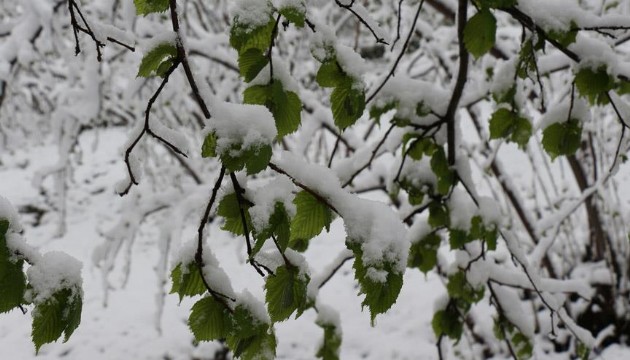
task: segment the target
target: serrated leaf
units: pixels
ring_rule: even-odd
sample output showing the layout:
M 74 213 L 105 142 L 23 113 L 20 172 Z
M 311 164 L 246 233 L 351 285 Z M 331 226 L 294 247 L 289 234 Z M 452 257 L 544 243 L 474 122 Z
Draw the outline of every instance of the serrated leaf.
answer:
M 464 36 L 463 40 L 467 50 L 476 58 L 478 58 L 490 50 L 495 45 L 496 24 L 496 20 L 492 13 L 487 8 L 483 8 L 469 19 L 464 30 Z
M 361 247 L 357 244 L 346 241 L 347 247 L 352 250 L 355 256 L 353 267 L 355 270 L 355 277 L 360 285 L 360 293 L 365 294 L 365 298 L 361 306 L 367 306 L 370 311 L 372 325 L 378 314 L 384 313 L 391 308 L 397 299 L 403 284 L 403 274 L 393 271 L 391 263 L 383 263 L 382 267 L 370 269 L 363 264 Z M 375 279 L 368 274 L 375 271 L 385 275 L 385 279 Z
M 588 98 L 589 102 L 592 104 L 605 104 L 609 101 L 606 96 L 606 92 L 614 88 L 614 80 L 607 72 L 605 66 L 601 66 L 596 70 L 589 68 L 582 68 L 575 76 L 575 84 L 580 94 Z
M 361 117 L 365 109 L 365 94 L 363 90 L 357 89 L 352 81 L 348 80 L 340 83 L 337 85 L 331 94 L 330 98 L 332 106 L 332 111 L 335 124 L 339 129 L 343 130 L 352 125 Z
M 217 340 L 226 338 L 232 330 L 232 321 L 230 313 L 222 304 L 218 302 L 211 296 L 207 296 L 196 302 L 193 306 L 189 317 L 188 324 L 194 336 L 196 341 L 206 341 Z
M 268 85 L 257 85 L 247 88 L 244 93 L 244 103 L 251 104 L 263 105 L 267 107 L 273 115 L 278 133 L 278 138 L 294 132 L 298 129 L 301 123 L 301 116 L 302 104 L 300 99 L 297 94 L 291 91 L 285 91 L 282 86 L 282 82 L 274 81 Z
M 289 246 L 294 249 L 297 244 L 306 242 L 307 246 L 309 240 L 320 234 L 325 227 L 328 231 L 333 218 L 332 211 L 324 204 L 319 201 L 312 195 L 305 191 L 298 192 L 293 201 L 296 206 L 296 214 L 291 222 L 290 229 L 290 237 Z
M 279 13 L 284 17 L 290 22 L 294 24 L 299 28 L 303 27 L 305 23 L 306 16 L 303 10 L 293 6 L 288 6 L 280 9 Z
M 239 52 L 239 54 L 252 48 L 262 51 L 267 51 L 270 47 L 273 31 L 275 24 L 275 20 L 270 17 L 268 22 L 264 25 L 253 28 L 251 28 L 249 24 L 244 24 L 238 21 L 238 18 L 236 18 L 230 31 L 230 45 Z
M 437 253 L 442 239 L 434 232 L 421 239 L 421 240 L 411 244 L 408 260 L 408 267 L 413 268 L 417 268 L 423 272 L 426 273 L 434 268 L 437 263 Z
M 256 320 L 249 310 L 240 304 L 234 311 L 232 318 L 232 330 L 226 340 L 228 346 L 232 351 L 235 357 L 246 360 L 251 360 L 255 359 L 264 360 L 275 360 L 276 342 L 275 334 L 269 329 L 269 325 Z
M 207 135 L 204 140 L 202 147 L 202 156 L 203 158 L 212 157 L 216 157 L 217 155 L 216 150 L 217 142 L 217 138 L 214 132 L 212 132 Z
M 504 108 L 499 108 L 492 116 L 490 120 L 490 138 L 492 139 L 503 138 L 516 143 L 522 148 L 526 146 L 532 133 L 532 127 L 530 122 L 516 113 Z
M 450 221 L 449 216 L 448 209 L 444 206 L 438 202 L 433 201 L 429 206 L 429 216 L 428 220 L 429 224 L 432 228 L 447 227 Z
M 561 155 L 573 155 L 579 149 L 581 142 L 582 128 L 577 120 L 572 120 L 562 123 L 555 123 L 547 127 L 543 132 L 542 144 L 546 152 L 551 156 L 552 160 Z
M 322 87 L 334 87 L 338 86 L 341 82 L 348 81 L 348 77 L 343 71 L 335 59 L 324 62 L 321 65 L 316 76 L 316 80 L 318 84 Z
M 440 310 L 435 313 L 432 320 L 432 327 L 436 336 L 438 339 L 441 335 L 445 335 L 454 340 L 459 340 L 463 332 L 463 325 L 458 312 L 455 307 L 449 306 L 444 310 Z
M 140 77 L 148 77 L 152 76 L 154 72 L 158 75 L 158 70 L 164 62 L 170 62 L 169 69 L 177 57 L 177 49 L 172 43 L 161 43 L 150 50 L 145 54 L 141 62 L 137 76 Z M 164 72 L 160 76 L 164 76 Z
M 182 270 L 182 264 L 180 263 L 172 270 L 171 275 L 172 283 L 171 294 L 176 293 L 178 294 L 181 302 L 184 296 L 191 296 L 200 295 L 206 292 L 206 288 L 203 282 L 199 269 L 195 263 L 191 262 L 185 266 L 186 270 L 184 273 Z
M 256 235 L 256 243 L 251 256 L 255 256 L 262 247 L 265 241 L 274 235 L 282 252 L 285 251 L 289 243 L 290 235 L 290 218 L 282 202 L 276 202 L 274 206 L 274 210 L 269 219 L 267 219 L 267 226 L 258 233 Z
M 137 15 L 143 15 L 145 16 L 151 13 L 164 12 L 169 9 L 169 0 L 134 0 Z
M 223 230 L 228 231 L 236 235 L 244 235 L 244 231 L 237 197 L 235 193 L 231 193 L 224 196 L 219 203 L 216 214 L 224 218 L 225 222 L 222 228 Z M 248 211 L 249 206 L 246 204 L 242 204 L 248 227 L 248 229 L 252 229 L 251 222 L 251 218 Z
M 298 313 L 306 307 L 306 291 L 309 280 L 308 276 L 299 274 L 299 269 L 294 267 L 282 266 L 276 269 L 275 276 L 268 277 L 265 285 L 266 295 L 266 302 L 268 307 L 268 311 L 272 321 L 277 322 L 283 321 L 289 318 L 294 311 L 298 310 Z
M 38 352 L 42 345 L 56 341 L 65 333 L 65 342 L 80 324 L 82 305 L 82 299 L 80 295 L 74 294 L 69 288 L 56 291 L 52 296 L 42 303 L 37 305 L 33 312 L 32 339 Z
M 241 76 L 248 82 L 252 81 L 268 63 L 268 57 L 264 55 L 260 49 L 255 48 L 251 48 L 240 53 L 238 58 L 238 62 Z
M 341 333 L 332 325 L 326 324 L 322 326 L 324 333 L 323 339 L 316 353 L 316 357 L 325 360 L 339 360 L 340 347 L 342 342 Z

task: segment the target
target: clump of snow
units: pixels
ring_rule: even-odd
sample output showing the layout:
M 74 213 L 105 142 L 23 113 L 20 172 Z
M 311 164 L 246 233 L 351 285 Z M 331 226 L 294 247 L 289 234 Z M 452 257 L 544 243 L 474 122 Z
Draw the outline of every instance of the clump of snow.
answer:
M 270 20 L 273 9 L 270 2 L 265 0 L 236 0 L 232 9 L 232 14 L 235 20 L 235 23 L 243 26 L 251 30 L 257 27 L 266 25 Z
M 20 224 L 19 217 L 16 211 L 8 200 L 0 195 L 0 219 L 6 219 L 9 223 L 9 232 L 18 232 L 22 231 L 22 225 Z
M 267 324 L 271 324 L 271 320 L 269 316 L 265 307 L 264 303 L 258 299 L 247 290 L 243 290 L 237 297 L 236 306 L 242 305 L 250 312 L 254 319 L 262 323 Z
M 504 218 L 501 213 L 499 206 L 495 199 L 485 196 L 481 196 L 477 198 L 479 205 L 479 213 L 485 225 L 488 226 L 494 225 L 501 226 Z
M 335 328 L 337 335 L 341 335 L 341 321 L 340 316 L 338 311 L 331 307 L 318 301 L 316 306 L 317 308 L 317 314 L 316 323 L 321 326 L 332 326 Z
M 164 44 L 170 44 L 176 47 L 177 39 L 177 33 L 171 30 L 165 30 L 155 34 L 149 39 L 142 41 L 141 44 L 145 54 L 149 52 L 158 46 Z
M 20 234 L 13 232 L 9 232 L 6 236 L 6 245 L 10 253 L 13 254 L 14 260 L 23 259 L 27 260 L 32 263 L 40 261 L 41 257 L 40 253 L 33 247 L 27 244 L 24 238 Z
M 26 295 L 27 299 L 35 304 L 39 304 L 44 302 L 56 292 L 63 289 L 71 289 L 76 296 L 76 291 L 81 292 L 82 280 L 81 273 L 82 263 L 64 252 L 52 251 L 45 254 L 27 270 L 27 274 L 29 282 L 32 288 Z
M 575 66 L 575 70 L 578 70 L 586 68 L 596 70 L 603 66 L 605 66 L 607 73 L 613 76 L 617 76 L 620 72 L 619 55 L 613 50 L 609 44 L 601 40 L 579 34 L 577 35 L 576 42 L 570 45 L 569 49 L 578 55 L 581 61 Z
M 453 191 L 448 201 L 449 212 L 450 216 L 450 223 L 453 228 L 463 230 L 467 232 L 470 230 L 471 224 L 471 220 L 478 212 L 475 204 L 467 193 L 456 186 Z
M 490 92 L 496 95 L 500 96 L 504 94 L 513 86 L 514 86 L 516 74 L 516 63 L 517 59 L 516 58 L 506 61 L 502 61 L 498 63 L 495 68 L 496 70 L 493 77 L 493 81 L 491 85 Z
M 251 217 L 253 225 L 256 231 L 261 232 L 268 224 L 269 220 L 275 209 L 275 202 L 281 202 L 290 217 L 294 217 L 296 213 L 296 208 L 293 202 L 295 187 L 289 178 L 285 176 L 278 176 L 272 181 L 263 186 L 256 189 L 250 190 L 250 199 L 255 205 L 248 210 Z
M 396 76 L 389 79 L 375 98 L 374 106 L 383 107 L 393 101 L 397 101 L 398 105 L 396 109 L 396 117 L 409 120 L 413 123 L 420 125 L 428 125 L 439 120 L 435 115 L 431 114 L 421 117 L 416 114 L 416 110 L 419 104 L 425 108 L 439 114 L 445 113 L 447 109 L 449 100 L 449 93 L 435 83 L 410 78 L 404 74 L 397 74 Z
M 534 335 L 535 325 L 534 323 L 535 315 L 523 307 L 517 292 L 515 290 L 507 288 L 503 286 L 493 286 L 493 289 L 502 310 L 502 314 L 506 316 L 511 323 L 517 326 L 520 331 L 526 336 L 531 339 Z
M 304 0 L 273 0 L 273 6 L 279 10 L 281 10 L 287 8 L 292 8 L 297 9 L 302 12 L 306 12 L 307 8 L 306 9 L 306 4 Z
M 241 144 L 241 151 L 251 148 L 258 148 L 264 145 L 271 145 L 277 134 L 274 118 L 266 107 L 259 105 L 237 104 L 225 102 L 214 102 L 211 107 L 213 118 L 207 124 L 205 137 L 208 133 L 214 133 L 217 137 L 217 146 L 216 150 L 219 155 L 231 150 L 230 156 L 238 156 L 240 151 L 234 152 L 232 145 Z
M 339 44 L 335 47 L 336 55 L 336 59 L 343 71 L 358 82 L 361 83 L 363 75 L 367 70 L 367 65 L 364 59 L 351 48 L 344 45 Z

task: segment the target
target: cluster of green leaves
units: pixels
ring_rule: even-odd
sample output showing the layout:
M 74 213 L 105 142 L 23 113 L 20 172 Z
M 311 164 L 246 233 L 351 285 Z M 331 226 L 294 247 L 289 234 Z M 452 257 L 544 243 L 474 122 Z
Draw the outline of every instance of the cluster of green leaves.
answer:
M 476 240 L 482 240 L 486 245 L 488 250 L 495 250 L 497 245 L 498 231 L 495 225 L 486 226 L 480 216 L 474 216 L 471 220 L 471 226 L 469 231 L 451 228 L 450 233 L 449 242 L 452 249 L 457 249 L 461 248 L 466 244 Z
M 385 312 L 390 309 L 397 299 L 403 284 L 403 274 L 394 269 L 394 264 L 386 261 L 376 265 L 366 266 L 363 261 L 363 251 L 360 243 L 348 239 L 345 244 L 354 254 L 354 262 L 353 267 L 355 271 L 355 277 L 360 286 L 360 294 L 365 294 L 365 298 L 361 306 L 367 306 L 370 311 L 371 319 L 373 324 L 377 315 Z M 374 279 L 369 273 L 372 271 L 385 274 L 386 278 L 382 281 L 379 279 Z
M 497 9 L 508 8 L 516 5 L 517 0 L 474 0 L 479 10 L 474 16 L 469 19 L 464 30 L 463 39 L 465 47 L 475 58 L 479 58 L 489 51 L 494 46 L 496 38 L 497 22 L 490 9 Z
M 450 276 L 448 280 L 447 289 L 449 297 L 449 301 L 445 309 L 438 310 L 434 315 L 432 322 L 433 330 L 437 337 L 444 335 L 454 340 L 459 340 L 463 332 L 464 319 L 473 304 L 478 302 L 483 299 L 485 288 L 476 289 L 467 282 L 465 271 L 460 271 Z
M 504 317 L 502 316 L 496 318 L 494 324 L 494 333 L 497 339 L 502 341 L 507 340 L 509 341 L 518 359 L 527 359 L 532 357 L 533 346 L 529 338 L 519 331 L 519 329 L 511 323 Z
M 81 289 L 73 288 L 60 288 L 48 298 L 41 302 L 36 303 L 33 313 L 32 332 L 32 338 L 37 353 L 43 344 L 54 342 L 64 335 L 64 342 L 68 340 L 79 325 L 81 320 L 82 302 Z M 9 230 L 9 221 L 5 219 L 0 219 L 0 293 L 0 313 L 8 312 L 20 306 L 30 304 L 24 297 L 28 289 L 33 297 L 38 296 L 28 282 L 23 270 L 24 260 L 15 258 L 7 246 L 6 236 Z
M 418 269 L 425 273 L 433 270 L 437 263 L 437 253 L 441 243 L 441 238 L 439 234 L 434 231 L 415 242 L 411 244 L 408 260 L 408 267 Z
M 264 360 L 275 360 L 277 342 L 272 325 L 258 320 L 246 306 L 238 305 L 233 311 L 211 296 L 207 296 L 194 303 L 189 317 L 188 324 L 197 341 L 225 340 L 235 357 L 245 360 L 259 359 Z
M 255 174 L 265 169 L 272 157 L 272 148 L 269 144 L 255 145 L 245 148 L 239 143 L 232 144 L 229 149 L 225 149 L 220 153 L 217 152 L 217 136 L 215 132 L 211 132 L 205 137 L 202 147 L 202 156 L 203 158 L 220 156 L 221 162 L 229 172 L 234 172 L 246 169 L 248 174 Z
M 279 138 L 296 131 L 299 127 L 301 123 L 301 116 L 302 104 L 298 95 L 294 92 L 285 90 L 282 83 L 277 80 L 272 80 L 268 85 L 255 85 L 248 88 L 244 91 L 244 103 L 251 104 L 263 105 L 268 108 L 274 118 Z
M 316 80 L 319 85 L 326 88 L 333 88 L 330 98 L 334 122 L 339 129 L 343 130 L 352 125 L 361 117 L 365 109 L 365 92 L 362 83 L 349 75 L 343 70 L 335 56 L 327 58 L 321 65 L 316 76 Z

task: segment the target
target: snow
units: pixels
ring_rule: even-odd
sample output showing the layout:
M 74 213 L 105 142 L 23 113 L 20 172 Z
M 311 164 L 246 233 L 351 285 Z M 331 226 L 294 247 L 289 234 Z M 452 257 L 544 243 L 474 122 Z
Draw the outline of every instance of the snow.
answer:
M 52 251 L 46 253 L 35 263 L 27 270 L 28 281 L 32 288 L 25 296 L 34 304 L 41 304 L 51 297 L 54 293 L 63 289 L 70 289 L 74 295 L 82 295 L 82 281 L 81 273 L 82 263 L 71 256 L 63 252 L 57 251 Z
M 235 0 L 232 15 L 236 20 L 239 25 L 243 25 L 250 30 L 265 25 L 269 22 L 272 11 L 272 7 L 270 1 L 250 0 Z
M 296 208 L 293 202 L 293 193 L 295 186 L 286 176 L 282 176 L 257 189 L 252 189 L 250 199 L 255 205 L 249 209 L 249 212 L 256 231 L 261 232 L 267 225 L 269 220 L 275 209 L 275 203 L 279 202 L 283 204 L 285 210 L 291 218 L 295 216 Z
M 22 229 L 22 227 L 19 220 L 19 216 L 11 204 L 7 199 L 0 195 L 0 219 L 8 220 L 9 224 L 9 231 L 16 232 L 20 232 Z
M 216 150 L 218 154 L 222 154 L 230 150 L 232 156 L 237 156 L 231 147 L 240 143 L 242 151 L 252 148 L 258 148 L 264 145 L 270 145 L 275 138 L 277 134 L 274 118 L 267 108 L 260 105 L 238 104 L 223 102 L 214 102 L 210 108 L 213 118 L 207 124 L 205 136 L 209 133 L 214 133 L 217 137 L 217 146 Z

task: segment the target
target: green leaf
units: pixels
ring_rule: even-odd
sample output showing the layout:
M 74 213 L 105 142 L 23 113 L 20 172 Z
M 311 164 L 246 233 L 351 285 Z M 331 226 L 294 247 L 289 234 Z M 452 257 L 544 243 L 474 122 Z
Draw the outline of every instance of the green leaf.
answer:
M 343 130 L 352 125 L 361 117 L 365 109 L 365 95 L 364 90 L 356 88 L 354 84 L 351 80 L 340 82 L 335 88 L 331 94 L 330 98 L 332 106 L 333 118 L 336 125 L 339 129 Z
M 12 261 L 10 253 L 6 243 L 6 236 L 9 226 L 9 221 L 2 219 L 0 221 L 0 293 L 3 293 L 0 297 L 0 313 L 7 312 L 17 307 L 24 302 L 24 294 L 26 287 L 26 281 L 23 269 L 23 260 Z
M 324 335 L 323 340 L 320 345 L 316 353 L 316 357 L 325 360 L 339 360 L 340 347 L 342 341 L 341 334 L 334 325 L 326 324 L 320 325 L 324 331 Z
M 437 192 L 442 195 L 447 195 L 450 191 L 451 187 L 455 186 L 456 180 L 456 176 L 454 172 L 450 169 L 443 147 L 436 146 L 431 159 L 431 167 L 433 171 L 436 175 L 438 179 L 437 188 Z
M 275 334 L 269 329 L 269 325 L 254 318 L 249 310 L 242 305 L 238 305 L 234 311 L 232 318 L 232 330 L 226 340 L 227 345 L 232 351 L 235 357 L 245 360 L 274 360 L 276 352 L 276 341 Z
M 274 210 L 267 222 L 267 226 L 263 230 L 256 234 L 256 244 L 252 252 L 252 256 L 256 255 L 266 240 L 274 235 L 282 252 L 285 251 L 289 243 L 290 235 L 290 218 L 282 202 L 276 202 L 274 206 Z
M 459 340 L 463 332 L 463 324 L 460 318 L 460 316 L 457 310 L 454 306 L 447 306 L 446 310 L 440 310 L 435 313 L 431 323 L 435 334 L 438 339 L 441 335 L 445 335 L 454 340 Z
M 206 341 L 217 340 L 226 338 L 232 330 L 232 321 L 230 313 L 225 306 L 217 301 L 212 296 L 207 296 L 196 302 L 193 306 L 189 317 L 188 324 L 194 336 L 196 341 Z
M 547 127 L 543 132 L 542 144 L 546 152 L 551 156 L 552 160 L 561 155 L 573 155 L 579 149 L 581 142 L 582 128 L 578 120 L 573 120 L 561 123 L 555 123 Z
M 272 17 L 269 17 L 269 21 L 264 25 L 253 28 L 251 28 L 249 24 L 244 24 L 238 21 L 238 16 L 233 23 L 233 25 L 230 31 L 230 45 L 237 50 L 239 54 L 253 48 L 262 51 L 267 51 L 270 47 L 275 21 Z
M 203 282 L 198 266 L 193 262 L 186 265 L 180 263 L 173 269 L 171 273 L 172 285 L 171 294 L 176 293 L 178 294 L 181 302 L 184 296 L 191 296 L 200 295 L 206 292 L 206 288 Z M 186 268 L 186 272 L 182 272 L 182 266 Z
M 211 157 L 215 157 L 217 156 L 216 149 L 217 143 L 217 139 L 216 134 L 213 132 L 208 134 L 204 140 L 202 147 L 202 157 L 204 158 Z
M 299 127 L 301 123 L 301 116 L 302 104 L 300 99 L 297 94 L 291 91 L 284 91 L 281 81 L 274 81 L 268 85 L 257 85 L 247 88 L 244 93 L 244 103 L 263 105 L 267 107 L 273 115 L 275 120 L 279 138 L 296 131 Z
M 607 73 L 606 66 L 602 65 L 596 70 L 589 68 L 582 68 L 575 76 L 575 84 L 580 94 L 588 98 L 589 102 L 592 104 L 606 104 L 608 101 L 606 94 L 608 91 L 614 88 L 614 79 Z
M 165 62 L 169 62 L 171 67 L 177 57 L 177 49 L 173 44 L 165 42 L 167 43 L 162 43 L 152 48 L 149 52 L 145 54 L 141 62 L 137 76 L 140 77 L 148 77 L 152 76 L 154 72 L 159 75 L 163 76 L 165 72 L 162 68 L 159 72 L 161 65 Z
M 162 12 L 166 12 L 169 8 L 169 0 L 134 0 L 137 15 L 143 15 L 145 16 L 151 13 Z
M 349 81 L 349 77 L 343 71 L 336 60 L 333 59 L 325 62 L 321 65 L 316 76 L 316 80 L 318 84 L 322 87 L 335 87 L 344 82 Z
M 296 7 L 292 6 L 288 6 L 280 9 L 279 13 L 284 17 L 290 22 L 294 24 L 299 28 L 303 27 L 305 23 L 306 15 L 304 9 L 300 9 Z
M 252 81 L 268 63 L 268 57 L 264 55 L 260 49 L 251 48 L 239 54 L 238 62 L 241 76 L 243 76 L 246 82 Z
M 245 235 L 239 206 L 236 194 L 235 193 L 231 193 L 224 196 L 219 203 L 216 214 L 224 218 L 225 222 L 222 228 L 223 230 L 228 231 L 236 235 Z M 248 211 L 249 207 L 247 203 L 242 204 L 249 231 L 252 229 L 251 218 Z
M 431 233 L 419 241 L 411 244 L 408 260 L 408 267 L 413 268 L 417 268 L 424 272 L 425 274 L 436 266 L 437 262 L 437 254 L 441 241 L 441 237 L 434 232 Z
M 578 30 L 577 31 L 578 25 L 573 21 L 571 21 L 569 30 L 565 32 L 564 31 L 552 30 L 547 33 L 548 37 L 557 41 L 561 45 L 565 48 L 576 41 L 577 34 Z
M 271 159 L 272 153 L 272 149 L 270 145 L 264 145 L 257 147 L 254 146 L 244 150 L 242 150 L 240 144 L 233 144 L 230 149 L 220 154 L 221 161 L 228 171 L 232 172 L 239 171 L 246 167 L 248 175 L 255 174 L 265 169 Z
M 448 293 L 451 298 L 461 300 L 466 303 L 470 304 L 478 302 L 483 299 L 484 291 L 483 287 L 477 290 L 472 287 L 467 281 L 465 272 L 460 271 L 449 277 L 447 288 Z
M 428 220 L 429 224 L 432 228 L 447 227 L 450 221 L 449 217 L 448 208 L 447 208 L 438 202 L 434 201 L 429 206 L 429 216 Z
M 487 8 L 483 8 L 471 18 L 469 20 L 464 30 L 464 43 L 468 51 L 476 58 L 478 58 L 490 50 L 495 45 L 496 20 L 492 13 Z
M 82 299 L 80 295 L 73 293 L 78 290 L 63 289 L 56 292 L 44 302 L 35 306 L 33 313 L 32 338 L 36 348 L 37 353 L 42 345 L 53 342 L 60 338 L 64 332 L 66 342 L 80 323 L 82 307 Z
M 319 201 L 312 195 L 305 191 L 300 191 L 295 197 L 293 201 L 296 206 L 296 216 L 291 220 L 290 231 L 290 236 L 289 247 L 294 248 L 298 244 L 306 242 L 307 246 L 310 239 L 320 234 L 324 228 L 329 231 L 333 216 L 332 211 L 324 204 Z
M 307 275 L 300 275 L 298 268 L 291 266 L 281 266 L 276 269 L 275 276 L 268 277 L 265 285 L 266 293 L 266 300 L 270 317 L 275 322 L 283 321 L 289 318 L 294 311 L 298 310 L 298 316 L 305 309 L 307 302 L 306 292 L 308 283 L 310 280 Z
M 379 268 L 375 267 L 365 267 L 362 258 L 363 253 L 359 244 L 346 241 L 347 247 L 352 250 L 355 256 L 353 267 L 355 270 L 355 277 L 360 285 L 360 292 L 366 296 L 361 305 L 369 307 L 372 325 L 378 314 L 384 313 L 391 308 L 397 299 L 403 284 L 403 274 L 394 271 L 390 263 L 383 262 Z M 385 279 L 376 279 L 370 274 L 375 272 L 382 273 L 378 276 L 385 275 Z
M 451 249 L 459 249 L 469 242 L 468 234 L 465 231 L 457 229 L 450 229 L 449 233 L 449 243 L 451 247 Z
M 526 146 L 532 133 L 532 127 L 530 122 L 525 118 L 521 117 L 516 113 L 504 108 L 499 108 L 492 116 L 490 120 L 490 138 L 492 139 L 503 138 L 516 143 L 522 148 Z

